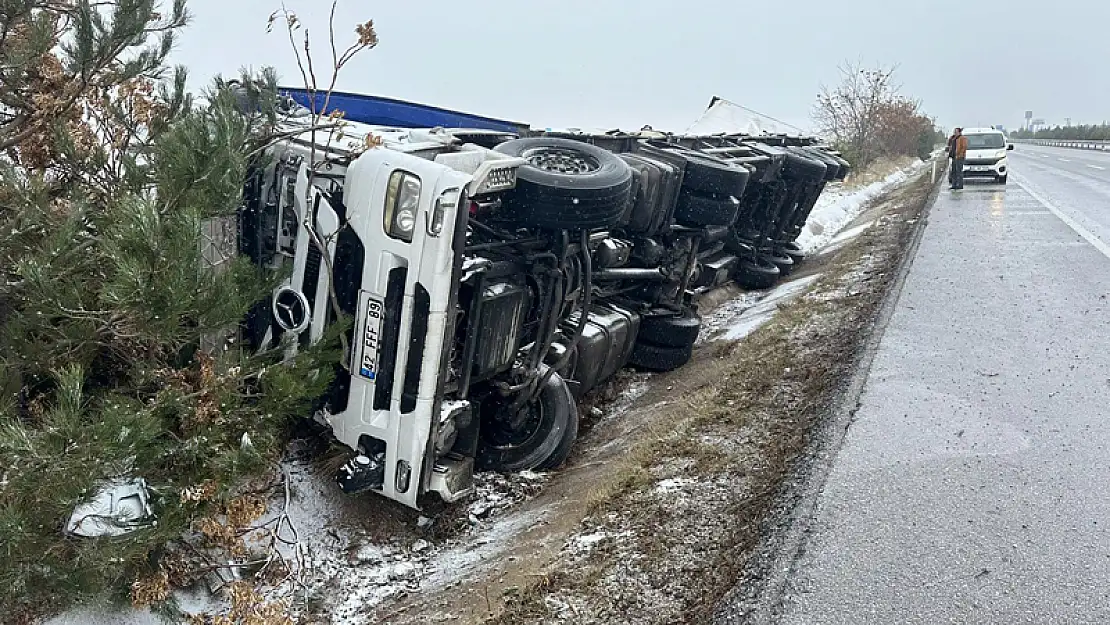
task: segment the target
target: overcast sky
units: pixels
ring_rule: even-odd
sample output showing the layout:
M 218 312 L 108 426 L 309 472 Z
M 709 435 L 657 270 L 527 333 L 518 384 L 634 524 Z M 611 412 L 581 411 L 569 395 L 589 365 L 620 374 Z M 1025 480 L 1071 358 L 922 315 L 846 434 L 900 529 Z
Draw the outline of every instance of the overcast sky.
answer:
M 766 2 L 727 0 L 393 0 L 339 0 L 337 36 L 344 44 L 352 39 L 354 23 L 373 18 L 381 43 L 349 65 L 339 79 L 339 89 L 412 100 L 547 127 L 638 128 L 645 124 L 682 132 L 717 95 L 801 127 L 810 128 L 810 109 L 820 85 L 836 83 L 838 63 L 859 58 L 867 64 L 897 64 L 904 93 L 923 99 L 925 109 L 946 127 L 1000 124 L 1017 128 L 1027 108 L 1050 122 L 1099 122 L 1110 118 L 1110 48 L 1100 31 L 1110 20 L 1108 0 L 1003 0 L 797 0 Z M 302 84 L 284 32 L 265 33 L 267 17 L 281 2 L 270 0 L 187 0 L 194 21 L 180 39 L 173 61 L 189 65 L 196 85 L 216 73 L 234 74 L 240 66 L 275 66 L 288 85 Z M 310 28 L 320 64 L 326 61 L 328 0 L 285 0 Z

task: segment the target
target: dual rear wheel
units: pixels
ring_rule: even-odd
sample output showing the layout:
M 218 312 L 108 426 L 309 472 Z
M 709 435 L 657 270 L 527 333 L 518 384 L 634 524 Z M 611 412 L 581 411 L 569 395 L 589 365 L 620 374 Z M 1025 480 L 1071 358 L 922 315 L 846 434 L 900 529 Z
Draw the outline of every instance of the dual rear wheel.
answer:
M 571 451 L 579 429 L 579 415 L 575 399 L 566 381 L 559 374 L 540 367 L 539 376 L 550 373 L 534 399 L 525 404 L 516 415 L 496 414 L 499 406 L 493 405 L 491 418 L 483 420 L 477 463 L 478 469 L 509 472 L 553 469 L 563 464 Z M 633 366 L 646 371 L 663 372 L 678 369 L 690 361 L 701 326 L 701 320 L 691 309 L 681 313 L 661 313 L 644 317 L 629 362 Z

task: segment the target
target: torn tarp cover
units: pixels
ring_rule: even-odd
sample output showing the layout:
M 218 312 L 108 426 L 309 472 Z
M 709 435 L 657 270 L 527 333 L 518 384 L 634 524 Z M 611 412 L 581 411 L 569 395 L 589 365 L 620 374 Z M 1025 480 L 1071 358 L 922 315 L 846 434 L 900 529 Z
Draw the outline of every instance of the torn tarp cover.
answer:
M 798 135 L 805 134 L 801 129 L 721 98 L 714 97 L 709 106 L 697 120 L 686 130 L 687 135 L 741 134 L 752 135 L 775 134 Z

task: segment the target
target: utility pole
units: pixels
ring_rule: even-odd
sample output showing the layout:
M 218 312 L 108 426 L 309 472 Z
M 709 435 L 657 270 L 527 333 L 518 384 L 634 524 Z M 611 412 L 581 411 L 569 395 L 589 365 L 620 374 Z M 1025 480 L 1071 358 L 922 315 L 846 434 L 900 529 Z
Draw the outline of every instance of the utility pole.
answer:
M 1069 117 L 1065 117 L 1065 125 L 1066 127 L 1070 127 L 1071 125 L 1071 118 Z

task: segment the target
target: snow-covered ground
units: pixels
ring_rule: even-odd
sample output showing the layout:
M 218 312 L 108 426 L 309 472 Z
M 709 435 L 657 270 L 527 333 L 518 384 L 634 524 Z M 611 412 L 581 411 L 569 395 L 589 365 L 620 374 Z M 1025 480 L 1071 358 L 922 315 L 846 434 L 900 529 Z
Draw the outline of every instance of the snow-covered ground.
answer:
M 904 181 L 926 165 L 919 160 L 909 166 L 892 173 L 880 180 L 857 189 L 849 189 L 840 184 L 831 184 L 823 192 L 810 215 L 802 232 L 797 241 L 807 255 L 820 250 L 834 240 L 848 224 L 858 217 L 869 202 L 893 186 Z M 867 227 L 861 227 L 855 234 L 861 233 Z
M 876 221 L 871 221 L 848 228 L 863 212 L 871 201 L 892 187 L 907 180 L 925 166 L 925 162 L 917 161 L 911 165 L 893 172 L 882 179 L 862 187 L 851 189 L 839 184 L 829 185 L 817 202 L 798 241 L 806 253 L 810 255 L 843 245 L 866 231 Z M 817 274 L 782 282 L 770 291 L 744 293 L 722 305 L 704 318 L 700 342 L 719 340 L 740 340 L 772 319 L 778 308 L 803 294 L 821 277 Z
M 780 306 L 793 300 L 804 293 L 820 278 L 822 274 L 816 274 L 784 282 L 772 290 L 768 292 L 753 305 L 746 309 L 739 316 L 734 317 L 721 334 L 716 338 L 720 340 L 739 340 L 747 336 L 772 319 Z

